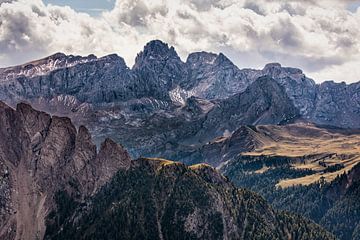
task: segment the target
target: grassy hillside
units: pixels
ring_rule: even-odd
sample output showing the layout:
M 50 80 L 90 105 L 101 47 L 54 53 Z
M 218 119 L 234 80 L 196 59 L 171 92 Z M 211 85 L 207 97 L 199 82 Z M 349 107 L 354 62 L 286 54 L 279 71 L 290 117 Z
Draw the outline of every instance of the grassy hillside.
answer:
M 357 187 L 360 183 L 360 134 L 358 130 L 335 129 L 323 128 L 304 123 L 284 126 L 258 126 L 253 128 L 263 143 L 252 151 L 240 153 L 223 164 L 220 169 L 228 177 L 238 186 L 248 188 L 260 194 L 276 208 L 298 213 L 319 223 L 334 233 L 341 239 L 357 239 L 360 221 L 359 217 L 360 209 L 359 205 L 355 199 L 359 199 L 360 197 Z M 264 136 L 268 137 L 265 141 Z

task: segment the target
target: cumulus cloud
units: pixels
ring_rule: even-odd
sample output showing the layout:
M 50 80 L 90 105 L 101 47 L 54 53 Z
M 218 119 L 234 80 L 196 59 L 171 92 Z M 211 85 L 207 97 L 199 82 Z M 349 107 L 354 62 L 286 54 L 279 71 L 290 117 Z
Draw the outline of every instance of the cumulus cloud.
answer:
M 351 82 L 360 80 L 360 76 L 356 66 L 360 63 L 360 32 L 360 10 L 353 12 L 347 11 L 347 6 L 356 1 L 346 0 L 290 0 L 286 1 L 274 0 L 261 0 L 257 1 L 243 0 L 118 0 L 113 10 L 105 12 L 100 17 L 92 17 L 86 14 L 77 12 L 70 8 L 44 4 L 41 0 L 34 0 L 0 1 L 0 65 L 5 66 L 19 63 L 59 51 L 74 54 L 94 54 L 101 55 L 115 52 L 124 57 L 128 64 L 132 65 L 136 54 L 147 41 L 157 38 L 167 42 L 175 47 L 184 60 L 189 52 L 202 50 L 225 53 L 240 67 L 251 67 L 260 68 L 268 62 L 276 61 L 288 66 L 300 67 L 319 81 L 330 79 Z

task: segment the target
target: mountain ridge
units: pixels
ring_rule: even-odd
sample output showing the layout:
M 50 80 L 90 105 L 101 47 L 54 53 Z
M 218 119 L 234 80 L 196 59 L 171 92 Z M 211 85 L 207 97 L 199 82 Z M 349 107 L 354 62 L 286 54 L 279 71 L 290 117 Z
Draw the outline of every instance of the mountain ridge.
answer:
M 15 104 L 20 101 L 29 101 L 33 104 L 36 99 L 43 98 L 50 100 L 59 95 L 69 95 L 74 97 L 82 103 L 99 105 L 143 98 L 153 98 L 160 101 L 164 101 L 168 104 L 183 105 L 190 96 L 196 97 L 211 101 L 225 99 L 244 91 L 259 77 L 268 76 L 274 79 L 284 87 L 288 96 L 303 117 L 315 123 L 343 127 L 356 128 L 360 127 L 360 113 L 357 109 L 360 105 L 360 97 L 357 93 L 360 86 L 360 82 L 348 85 L 342 83 L 326 82 L 317 84 L 298 68 L 283 67 L 278 63 L 266 64 L 262 70 L 248 69 L 240 69 L 221 53 L 217 54 L 202 52 L 190 53 L 185 62 L 181 60 L 173 47 L 159 40 L 153 40 L 146 44 L 143 50 L 137 56 L 134 66 L 130 69 L 126 64 L 123 59 L 115 54 L 98 58 L 93 55 L 86 57 L 58 54 L 36 61 L 48 63 L 49 59 L 69 59 L 69 64 L 65 61 L 60 62 L 59 68 L 52 66 L 54 63 L 50 61 L 50 67 L 43 67 L 46 74 L 40 75 L 42 67 L 32 70 L 21 70 L 26 64 L 11 68 L 4 68 L 0 70 L 0 99 L 10 104 Z M 344 93 L 341 97 L 339 93 Z
M 161 159 L 141 158 L 133 161 L 122 146 L 109 139 L 104 140 L 98 152 L 88 131 L 84 125 L 76 129 L 69 118 L 53 116 L 33 109 L 29 104 L 20 103 L 15 110 L 0 101 L 0 237 L 6 239 L 112 239 L 122 237 L 128 239 L 186 239 L 190 237 L 194 239 L 208 238 L 213 239 L 259 239 L 265 236 L 269 239 L 288 239 L 290 234 L 293 239 L 334 239 L 334 237 L 317 225 L 300 217 L 275 211 L 260 197 L 248 191 L 235 188 L 229 181 L 213 168 L 204 164 L 188 167 L 184 164 Z M 256 231 L 252 230 L 255 225 L 262 227 Z
M 116 171 L 122 167 L 126 169 L 126 162 L 130 161 L 130 157 L 120 145 L 113 143 L 112 153 L 107 150 L 107 140 L 97 154 L 95 145 L 91 142 L 89 133 L 85 127 L 81 127 L 78 132 L 69 118 L 52 116 L 46 113 L 34 110 L 31 106 L 23 103 L 18 104 L 15 110 L 2 103 L 0 103 L 0 160 L 3 174 L 1 178 L 6 184 L 1 184 L 1 228 L 0 237 L 7 239 L 31 239 L 42 238 L 45 233 L 47 214 L 56 210 L 58 206 L 55 202 L 54 197 L 58 191 L 63 191 L 74 199 L 81 200 L 93 194 L 96 190 L 110 179 Z M 55 214 L 52 219 L 56 221 L 57 215 Z

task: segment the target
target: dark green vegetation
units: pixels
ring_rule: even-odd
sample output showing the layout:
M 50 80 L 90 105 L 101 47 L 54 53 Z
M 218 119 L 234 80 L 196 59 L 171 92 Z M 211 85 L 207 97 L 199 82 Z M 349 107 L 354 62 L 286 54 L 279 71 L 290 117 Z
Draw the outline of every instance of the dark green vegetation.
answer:
M 288 179 L 297 178 L 311 174 L 313 171 L 309 169 L 295 169 L 290 167 L 291 157 L 287 161 L 282 157 L 278 158 L 274 157 L 270 158 L 260 157 L 253 158 L 249 157 L 240 157 L 236 161 L 232 161 L 222 168 L 223 173 L 231 179 L 237 186 L 244 187 L 257 192 L 270 202 L 274 208 L 300 214 L 304 217 L 311 219 L 318 223 L 334 234 L 340 239 L 346 240 L 351 239 L 356 240 L 360 239 L 359 231 L 360 225 L 360 180 L 359 178 L 360 164 L 353 168 L 349 173 L 338 176 L 335 180 L 330 183 L 326 182 L 322 179 L 310 185 L 298 185 L 285 188 L 277 187 L 276 184 L 283 179 Z M 264 165 L 269 168 L 265 171 L 259 171 Z M 340 168 L 341 166 L 335 165 L 331 168 Z M 279 165 L 275 168 L 275 164 Z
M 259 196 L 248 191 L 235 188 L 230 182 L 211 167 L 204 165 L 196 165 L 188 167 L 182 164 L 158 159 L 140 159 L 132 162 L 129 170 L 120 170 L 109 183 L 102 188 L 86 205 L 80 206 L 72 214 L 64 213 L 69 216 L 57 233 L 48 233 L 46 239 L 189 239 L 320 239 L 334 239 L 332 236 L 313 223 L 300 217 L 275 211 Z

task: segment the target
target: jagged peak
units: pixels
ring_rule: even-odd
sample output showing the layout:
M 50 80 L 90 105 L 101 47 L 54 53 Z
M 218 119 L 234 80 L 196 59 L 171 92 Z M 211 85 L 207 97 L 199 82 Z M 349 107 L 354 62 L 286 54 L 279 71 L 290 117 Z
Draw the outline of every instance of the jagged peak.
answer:
M 267 64 L 266 64 L 262 71 L 269 73 L 270 72 L 274 71 L 274 70 L 278 72 L 283 72 L 291 74 L 303 74 L 303 72 L 302 70 L 298 68 L 288 67 L 284 67 L 279 63 L 269 63 Z
M 189 54 L 186 61 L 187 64 L 193 66 L 193 65 L 197 66 L 203 64 L 213 64 L 218 56 L 217 54 L 210 52 L 200 51 L 202 52 L 194 52 Z
M 18 111 L 22 111 L 27 110 L 32 111 L 34 110 L 30 104 L 23 102 L 21 102 L 16 105 L 16 110 Z
M 215 61 L 215 64 L 218 65 L 233 66 L 235 66 L 233 62 L 226 56 L 222 53 L 219 53 Z
M 69 55 L 63 54 L 65 53 L 58 52 L 47 57 L 29 62 L 21 65 L 5 68 L 0 69 L 0 77 L 7 79 L 16 77 L 21 76 L 32 77 L 36 76 L 45 75 L 55 70 L 63 68 L 70 67 L 74 66 L 78 64 L 96 61 L 97 59 L 96 55 L 91 54 L 85 57 L 79 56 Z
M 279 63 L 275 62 L 273 63 L 269 63 L 264 66 L 263 70 L 271 69 L 276 68 L 280 68 L 283 66 Z
M 100 151 L 102 150 L 113 149 L 111 148 L 117 147 L 118 144 L 111 139 L 110 138 L 106 138 L 101 144 Z
M 55 53 L 43 59 L 53 59 L 53 60 L 65 58 L 67 57 L 67 55 L 61 52 L 56 52 L 58 53 Z
M 234 63 L 225 55 L 222 53 L 217 54 L 210 52 L 200 51 L 202 52 L 196 52 L 189 54 L 186 63 L 194 67 L 197 67 L 203 64 L 208 64 L 222 66 L 234 66 L 236 67 Z
M 27 66 L 32 65 L 36 66 L 46 64 L 50 62 L 60 61 L 67 62 L 84 61 L 88 61 L 95 60 L 98 58 L 93 54 L 91 54 L 87 56 L 73 55 L 65 55 L 67 54 L 60 52 L 58 52 L 44 58 L 29 62 L 30 63 L 23 64 L 23 66 Z
M 323 87 L 338 86 L 345 86 L 348 85 L 344 82 L 341 82 L 339 83 L 332 80 L 328 80 L 323 82 L 318 86 Z
M 119 61 L 124 61 L 124 59 L 115 53 L 114 54 L 110 54 L 102 57 L 98 59 L 100 60 L 104 60 Z
M 77 135 L 78 139 L 91 140 L 91 135 L 89 131 L 85 126 L 81 125 L 78 130 L 78 134 Z
M 42 111 L 39 111 L 35 109 L 29 104 L 24 102 L 21 102 L 16 105 L 16 112 L 22 115 L 23 119 L 27 119 L 25 123 L 31 125 L 31 127 L 35 127 L 35 125 L 47 125 L 50 121 L 51 117 L 49 114 Z M 31 119 L 37 119 L 32 123 L 30 123 L 28 119 L 30 118 Z M 33 117 L 36 116 L 38 117 Z
M 149 42 L 144 46 L 144 51 L 164 52 L 166 52 L 170 50 L 175 49 L 171 46 L 170 48 L 168 44 L 160 40 L 156 39 Z
M 116 54 L 111 54 L 104 56 L 98 59 L 99 61 L 103 61 L 107 63 L 112 63 L 113 65 L 113 63 L 117 64 L 123 68 L 128 68 L 128 66 L 127 66 L 125 61 L 124 58 L 123 58 Z
M 138 54 L 135 60 L 135 65 L 134 63 L 133 69 L 139 68 L 145 64 L 149 62 L 167 60 L 171 58 L 175 59 L 181 62 L 181 60 L 174 48 L 173 46 L 168 47 L 170 46 L 166 43 L 159 40 L 152 40 L 146 44 L 143 50 L 139 53 Z
M 108 160 L 107 158 L 115 158 L 123 160 L 126 159 L 126 160 L 130 161 L 130 156 L 127 151 L 122 145 L 117 143 L 111 139 L 110 138 L 106 138 L 101 144 L 100 149 L 98 156 L 99 157 Z

